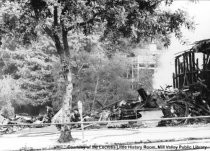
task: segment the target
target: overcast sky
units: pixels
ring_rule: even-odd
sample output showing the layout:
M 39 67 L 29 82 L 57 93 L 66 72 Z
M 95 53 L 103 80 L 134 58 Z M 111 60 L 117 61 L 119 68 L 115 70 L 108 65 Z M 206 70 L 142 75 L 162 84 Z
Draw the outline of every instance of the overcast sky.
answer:
M 189 31 L 186 29 L 182 29 L 183 33 L 184 39 L 187 39 L 189 43 L 187 44 L 189 45 L 182 45 L 176 38 L 172 37 L 171 45 L 169 47 L 163 55 L 161 59 L 160 66 L 159 70 L 156 73 L 154 77 L 154 88 L 160 88 L 160 86 L 164 86 L 168 84 L 172 84 L 172 74 L 174 71 L 174 57 L 177 52 L 183 51 L 188 49 L 192 47 L 190 44 L 200 40 L 210 38 L 210 0 L 199 0 L 199 2 L 193 3 L 188 0 L 176 0 L 172 6 L 170 7 L 173 9 L 177 9 L 179 8 L 184 10 L 188 12 L 189 16 L 194 17 L 194 20 L 196 24 L 196 27 L 194 31 Z
M 196 41 L 208 38 L 210 38 L 210 0 L 199 0 L 199 2 L 194 3 L 190 2 L 187 0 L 176 0 L 173 5 L 172 8 L 176 8 L 175 9 L 179 8 L 184 10 L 188 12 L 189 14 L 189 16 L 194 17 L 194 20 L 196 24 L 196 29 L 193 31 L 188 31 L 187 29 L 183 29 L 184 40 L 185 39 L 186 39 L 190 42 L 188 43 L 192 43 Z M 172 43 L 170 47 L 169 48 L 170 50 L 177 51 L 186 49 L 190 46 L 184 45 L 184 46 L 179 43 L 175 38 L 172 38 Z

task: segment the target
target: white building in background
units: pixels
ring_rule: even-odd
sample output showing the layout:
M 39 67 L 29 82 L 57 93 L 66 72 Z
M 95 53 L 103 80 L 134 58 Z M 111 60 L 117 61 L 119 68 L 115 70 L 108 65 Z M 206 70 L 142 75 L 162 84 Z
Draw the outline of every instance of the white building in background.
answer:
M 127 76 L 131 81 L 131 82 L 135 84 L 139 84 L 143 86 L 144 88 L 148 90 L 152 90 L 153 88 L 153 78 L 154 74 L 158 68 L 158 65 L 159 59 L 162 53 L 162 50 L 157 49 L 157 48 L 156 44 L 151 44 L 145 48 L 136 48 L 133 52 L 135 56 L 129 58 L 131 63 L 131 68 L 128 73 L 128 76 Z

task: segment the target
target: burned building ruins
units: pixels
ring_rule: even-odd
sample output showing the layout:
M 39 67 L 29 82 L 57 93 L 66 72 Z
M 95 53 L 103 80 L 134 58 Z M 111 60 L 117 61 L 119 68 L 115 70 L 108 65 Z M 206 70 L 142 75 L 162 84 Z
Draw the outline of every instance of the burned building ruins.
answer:
M 173 75 L 173 85 L 177 90 L 169 95 L 170 94 L 166 92 L 164 93 L 165 99 L 166 104 L 162 108 L 163 113 L 164 117 L 168 117 L 201 116 L 206 116 L 210 115 L 210 39 L 206 39 L 199 41 L 195 42 L 193 47 L 191 49 L 180 54 L 175 57 L 175 72 Z M 173 121 L 166 121 L 172 124 L 176 124 L 185 123 L 191 121 L 191 122 L 200 121 L 209 121 L 209 119 L 196 119 L 194 120 L 180 120 L 175 122 Z

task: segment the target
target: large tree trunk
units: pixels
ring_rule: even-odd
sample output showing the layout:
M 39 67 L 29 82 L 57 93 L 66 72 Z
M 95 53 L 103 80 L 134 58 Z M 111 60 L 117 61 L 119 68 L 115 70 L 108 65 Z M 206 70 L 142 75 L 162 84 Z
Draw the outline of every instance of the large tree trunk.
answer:
M 63 123 L 67 123 L 71 122 L 71 116 L 72 100 L 72 93 L 73 87 L 72 80 L 72 76 L 69 66 L 68 69 L 66 71 L 62 71 L 64 72 L 63 75 L 66 85 L 67 83 L 66 87 L 66 91 L 65 94 L 63 98 L 62 115 L 62 121 Z M 60 136 L 58 140 L 58 141 L 62 143 L 63 142 L 69 142 L 69 141 L 73 140 L 71 133 L 71 125 L 64 125 L 63 127 L 62 125 L 61 132 Z
M 55 47 L 56 45 L 57 52 L 60 56 L 61 64 L 63 68 L 62 70 L 62 74 L 66 85 L 66 91 L 64 96 L 63 97 L 62 116 L 62 123 L 67 123 L 71 122 L 71 118 L 72 100 L 72 92 L 73 88 L 72 79 L 72 75 L 71 73 L 69 59 L 70 61 L 70 55 L 68 41 L 68 29 L 67 31 L 64 22 L 65 21 L 61 19 L 60 21 L 60 25 L 59 26 L 58 19 L 58 6 L 56 5 L 54 5 L 54 26 L 52 30 L 50 31 L 46 26 L 45 30 L 48 35 L 52 37 L 52 38 L 55 43 Z M 61 126 L 61 133 L 59 138 L 58 141 L 62 143 L 63 142 L 68 142 L 72 140 L 73 140 L 71 133 L 71 125 L 66 125 L 68 124 Z M 61 28 L 61 35 L 59 35 L 55 29 L 60 26 Z M 64 15 L 65 11 L 64 11 L 60 14 Z

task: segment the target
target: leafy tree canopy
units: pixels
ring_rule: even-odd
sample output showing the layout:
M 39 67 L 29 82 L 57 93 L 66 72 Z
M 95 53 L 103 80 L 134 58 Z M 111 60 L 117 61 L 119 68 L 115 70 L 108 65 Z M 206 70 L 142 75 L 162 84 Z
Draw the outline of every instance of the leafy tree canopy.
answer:
M 188 29 L 193 28 L 193 23 L 188 18 L 185 12 L 181 10 L 178 10 L 174 12 L 168 11 L 161 9 L 164 4 L 169 5 L 171 4 L 173 0 L 9 0 L 5 0 L 0 3 L 1 11 L 0 9 L 1 22 L 0 29 L 1 35 L 5 35 L 11 37 L 16 37 L 16 40 L 21 42 L 27 44 L 36 39 L 38 33 L 41 32 L 47 33 L 54 41 L 58 54 L 66 53 L 69 48 L 67 43 L 68 39 L 67 38 L 69 33 L 81 31 L 87 35 L 95 33 L 101 35 L 101 40 L 114 42 L 114 44 L 118 44 L 122 42 L 123 38 L 127 38 L 131 42 L 140 42 L 158 39 L 163 41 L 166 47 L 170 44 L 169 36 L 172 32 L 179 38 L 181 38 L 181 26 L 186 26 Z
M 53 55 L 54 47 L 50 47 L 50 45 L 47 40 L 44 40 L 44 37 L 42 37 L 43 43 L 40 39 L 40 42 L 33 43 L 31 47 L 26 49 L 20 46 L 14 50 L 10 50 L 11 44 L 4 42 L 1 49 L 0 48 L 0 53 L 2 60 L 4 64 L 2 71 L 3 71 L 4 75 L 10 75 L 14 81 L 18 82 L 19 86 L 19 90 L 22 94 L 22 98 L 18 97 L 14 98 L 12 104 L 21 105 L 25 104 L 25 105 L 29 104 L 34 106 L 50 104 L 55 100 L 59 99 L 58 91 L 58 83 L 59 85 L 58 78 L 54 72 L 54 67 L 59 61 L 59 59 Z M 11 93 L 7 96 L 13 96 L 11 95 L 17 93 Z

